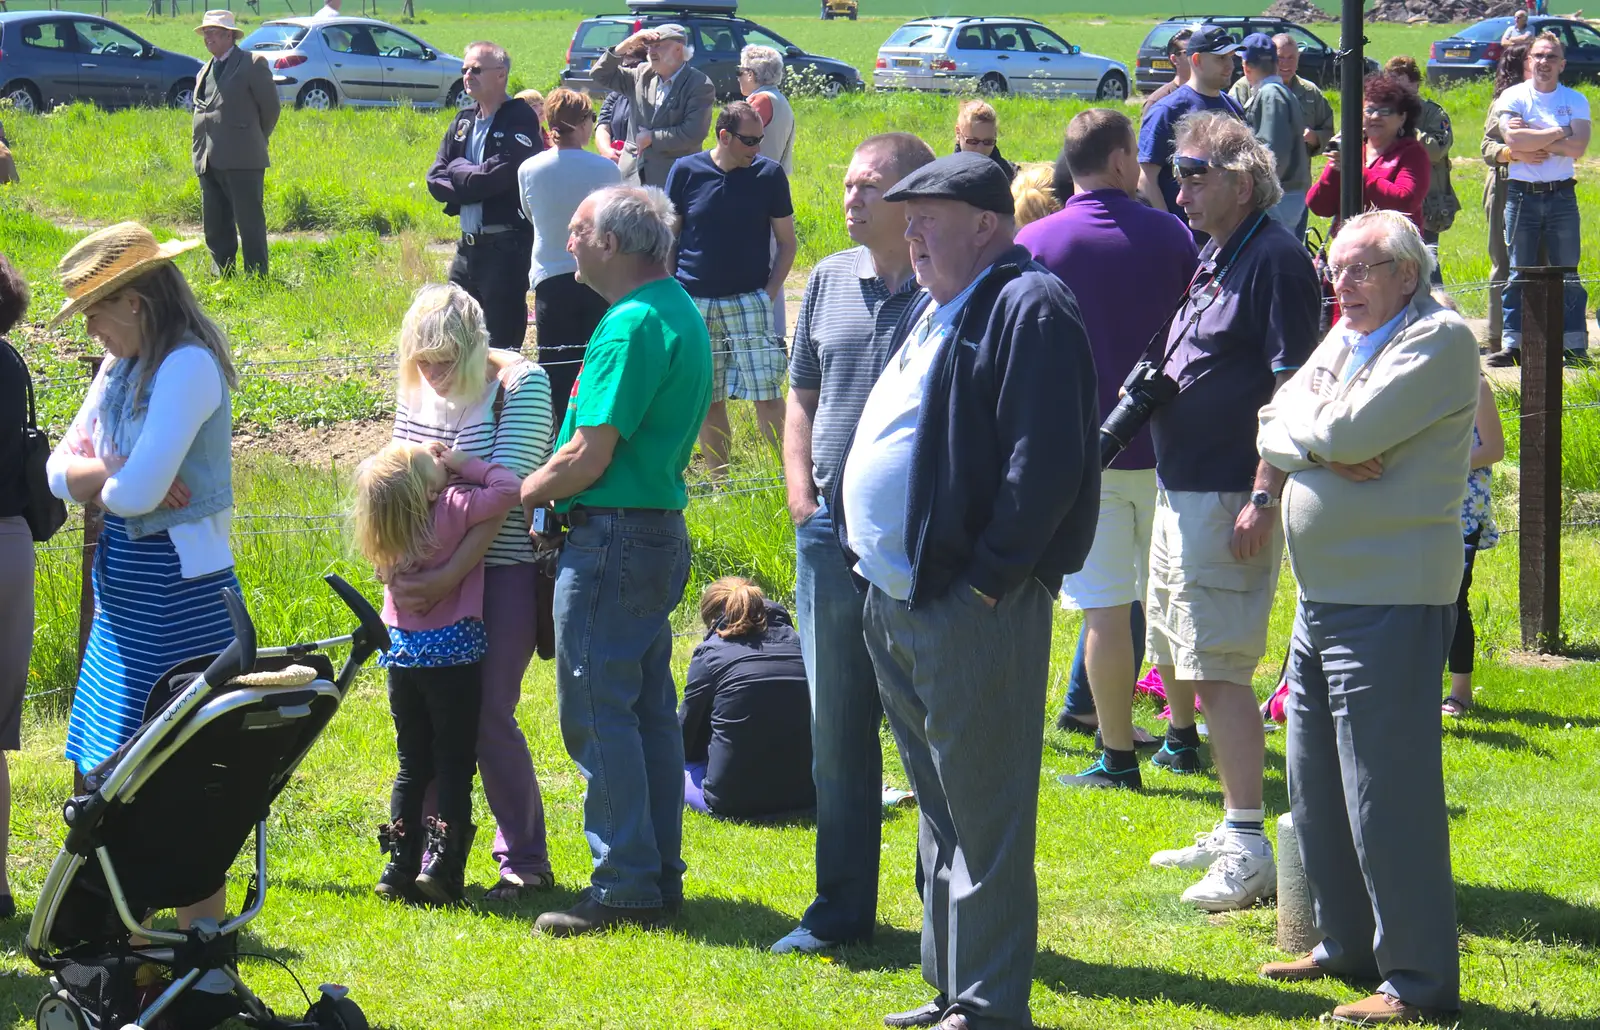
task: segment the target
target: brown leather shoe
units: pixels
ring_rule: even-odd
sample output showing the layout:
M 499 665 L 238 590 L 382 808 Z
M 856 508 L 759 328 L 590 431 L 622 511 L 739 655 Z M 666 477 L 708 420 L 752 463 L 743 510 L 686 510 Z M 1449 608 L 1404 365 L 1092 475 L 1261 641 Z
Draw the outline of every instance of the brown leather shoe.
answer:
M 1313 980 L 1335 975 L 1314 961 L 1312 954 L 1308 954 L 1294 960 L 1269 962 L 1261 966 L 1258 971 L 1261 977 L 1270 980 L 1292 982 Z
M 619 908 L 605 905 L 586 895 L 572 908 L 565 911 L 544 913 L 537 918 L 534 928 L 534 933 L 558 937 L 575 936 L 606 931 L 613 928 L 634 925 L 653 930 L 661 921 L 665 911 L 661 908 Z
M 1424 1017 L 1423 1010 L 1384 993 L 1377 993 L 1361 1001 L 1336 1007 L 1330 1015 L 1333 1022 L 1365 1026 L 1372 1025 L 1405 1025 L 1422 1021 Z

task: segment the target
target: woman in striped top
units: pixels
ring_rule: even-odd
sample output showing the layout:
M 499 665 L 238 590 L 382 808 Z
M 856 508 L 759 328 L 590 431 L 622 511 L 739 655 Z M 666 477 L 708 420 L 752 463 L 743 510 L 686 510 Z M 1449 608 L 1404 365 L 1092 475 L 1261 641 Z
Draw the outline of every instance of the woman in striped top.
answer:
M 526 892 L 553 888 L 554 879 L 548 855 L 543 804 L 528 745 L 514 715 L 525 672 L 538 644 L 538 571 L 523 509 L 516 507 L 503 519 L 471 529 L 450 560 L 437 568 L 400 575 L 388 585 L 398 608 L 420 614 L 449 594 L 481 561 L 485 567 L 483 609 L 489 649 L 483 660 L 483 693 L 477 745 L 479 769 L 486 798 L 498 825 L 493 851 L 501 876 L 485 897 L 489 900 L 514 900 Z M 394 439 L 423 443 L 439 442 L 512 471 L 521 480 L 550 458 L 554 435 L 549 377 L 539 365 L 511 352 L 491 351 L 480 306 L 459 286 L 448 284 L 422 287 L 403 321 L 399 345 L 398 392 Z

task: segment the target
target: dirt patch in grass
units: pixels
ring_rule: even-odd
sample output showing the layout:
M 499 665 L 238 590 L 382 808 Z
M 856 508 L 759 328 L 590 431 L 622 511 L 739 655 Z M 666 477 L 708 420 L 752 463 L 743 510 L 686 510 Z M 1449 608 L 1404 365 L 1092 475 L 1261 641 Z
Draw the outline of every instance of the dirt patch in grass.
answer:
M 1576 664 L 1577 659 L 1565 655 L 1519 650 L 1508 650 L 1499 653 L 1496 658 L 1507 665 L 1522 668 L 1536 668 L 1550 670 L 1564 669 Z
M 391 438 L 393 426 L 389 419 L 340 423 L 322 427 L 303 427 L 288 423 L 279 424 L 269 432 L 243 427 L 236 431 L 233 442 L 234 452 L 239 457 L 268 454 L 284 458 L 304 467 L 353 469 L 356 464 L 377 450 Z

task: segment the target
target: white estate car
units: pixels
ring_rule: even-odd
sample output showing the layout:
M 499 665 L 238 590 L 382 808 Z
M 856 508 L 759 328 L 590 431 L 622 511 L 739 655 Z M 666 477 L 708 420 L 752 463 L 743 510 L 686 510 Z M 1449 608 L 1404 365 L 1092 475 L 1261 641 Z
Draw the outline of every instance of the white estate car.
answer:
M 1012 17 L 935 17 L 911 21 L 899 27 L 879 49 L 873 76 L 873 89 L 951 92 L 969 90 L 993 94 L 1011 92 L 1037 95 L 1122 100 L 1129 96 L 1130 75 L 1124 63 L 1084 52 L 1035 20 Z

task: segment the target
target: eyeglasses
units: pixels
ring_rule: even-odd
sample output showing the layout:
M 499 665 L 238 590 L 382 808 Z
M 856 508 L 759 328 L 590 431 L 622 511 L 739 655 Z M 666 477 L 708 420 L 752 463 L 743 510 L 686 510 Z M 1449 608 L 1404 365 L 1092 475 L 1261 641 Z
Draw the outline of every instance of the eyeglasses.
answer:
M 997 137 L 981 138 L 969 136 L 963 136 L 963 143 L 968 146 L 975 147 L 994 147 L 997 143 Z
M 1328 270 L 1331 280 L 1336 282 L 1343 276 L 1347 276 L 1351 283 L 1362 283 L 1368 279 L 1371 269 L 1394 263 L 1394 259 L 1387 259 L 1382 261 L 1369 264 L 1357 262 L 1346 265 L 1329 265 Z
M 500 66 L 463 65 L 461 69 L 461 73 L 464 77 L 472 75 L 480 75 L 492 71 L 499 70 Z
M 747 147 L 758 147 L 764 140 L 764 135 L 751 136 L 729 130 L 732 136 Z
M 1176 157 L 1172 163 L 1172 170 L 1174 177 L 1181 180 L 1195 178 L 1207 175 L 1211 169 L 1209 162 L 1203 159 L 1186 157 Z
M 1366 116 L 1371 117 L 1389 117 L 1394 116 L 1400 113 L 1398 110 L 1390 106 L 1367 106 L 1364 110 Z

